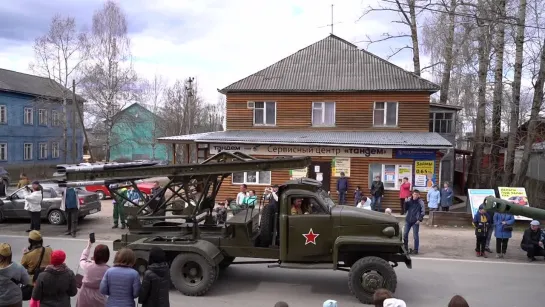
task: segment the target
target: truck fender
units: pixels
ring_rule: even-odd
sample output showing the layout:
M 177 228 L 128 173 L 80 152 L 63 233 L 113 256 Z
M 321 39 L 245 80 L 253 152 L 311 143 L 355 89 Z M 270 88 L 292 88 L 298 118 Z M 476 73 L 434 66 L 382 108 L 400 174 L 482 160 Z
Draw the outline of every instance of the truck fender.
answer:
M 163 242 L 156 245 L 161 247 L 165 252 L 184 253 L 195 253 L 200 255 L 213 265 L 218 265 L 222 261 L 224 257 L 221 251 L 217 246 L 210 242 L 205 240 L 198 240 L 194 241 L 191 241 L 180 243 Z M 138 253 L 136 259 L 144 257 L 143 259 L 147 260 L 149 256 L 149 250 L 153 247 L 154 243 L 143 243 L 147 239 L 142 239 L 129 244 L 127 247 Z
M 220 249 L 217 246 L 210 242 L 205 240 L 197 240 L 194 244 L 186 245 L 187 249 L 183 251 L 192 252 L 199 254 L 207 260 L 208 262 L 217 266 L 224 258 L 224 256 Z
M 333 269 L 336 270 L 338 266 L 339 252 L 340 247 L 347 245 L 378 245 L 395 246 L 401 244 L 397 237 L 391 238 L 387 238 L 376 236 L 340 236 L 335 239 L 333 250 L 333 258 L 332 256 L 333 264 Z

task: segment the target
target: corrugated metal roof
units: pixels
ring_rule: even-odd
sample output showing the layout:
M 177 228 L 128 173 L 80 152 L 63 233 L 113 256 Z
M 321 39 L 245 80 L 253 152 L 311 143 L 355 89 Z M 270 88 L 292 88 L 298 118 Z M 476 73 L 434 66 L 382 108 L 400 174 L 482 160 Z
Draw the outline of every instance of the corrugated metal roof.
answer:
M 71 92 L 58 83 L 48 78 L 13 71 L 0 68 L 0 91 L 4 91 L 25 94 L 36 96 L 52 98 L 63 98 L 63 91 Z M 80 96 L 79 98 L 83 100 Z
M 438 133 L 422 132 L 374 132 L 352 131 L 348 132 L 340 131 L 283 131 L 273 130 L 269 131 L 259 130 L 230 130 L 224 131 L 158 138 L 161 143 L 179 143 L 191 141 L 199 143 L 223 143 L 256 144 L 299 145 L 334 146 L 357 147 L 374 147 L 378 146 L 382 147 L 399 148 L 447 148 L 452 147 L 452 144 Z
M 435 92 L 439 90 L 439 86 L 399 67 L 369 52 L 360 49 L 355 45 L 334 35 L 330 35 L 326 38 L 315 43 L 303 49 L 260 71 L 230 85 L 221 90 L 223 94 L 230 92 L 293 92 L 354 91 L 426 91 Z

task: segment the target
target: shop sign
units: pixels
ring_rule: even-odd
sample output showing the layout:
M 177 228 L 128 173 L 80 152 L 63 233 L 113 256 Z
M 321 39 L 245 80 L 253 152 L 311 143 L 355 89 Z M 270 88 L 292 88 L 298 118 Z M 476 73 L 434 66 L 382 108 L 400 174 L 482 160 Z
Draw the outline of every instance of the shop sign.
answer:
M 415 173 L 414 188 L 426 191 L 432 187 L 436 183 L 435 174 L 435 160 L 416 160 L 415 163 Z
M 290 170 L 290 178 L 291 180 L 308 177 L 308 168 L 304 168 L 302 169 L 298 169 Z
M 223 151 L 233 152 L 238 151 L 249 155 L 253 155 L 306 156 L 326 156 L 341 157 L 386 158 L 392 158 L 392 149 L 380 148 L 338 147 L 314 146 L 295 146 L 273 145 L 254 145 L 232 144 L 210 144 L 210 154 L 213 155 Z
M 472 218 L 476 214 L 480 205 L 483 204 L 485 198 L 489 196 L 497 197 L 495 192 L 494 189 L 468 189 L 468 196 L 470 203 L 472 215 Z
M 507 200 L 517 205 L 529 207 L 528 198 L 524 187 L 498 187 L 499 194 L 501 199 Z M 522 216 L 515 216 L 515 219 L 520 220 L 530 220 L 532 219 Z
M 432 150 L 428 150 L 408 149 L 397 149 L 395 152 L 395 158 L 402 159 L 428 160 L 435 160 L 436 158 L 436 151 Z
M 338 157 L 337 157 L 332 160 L 332 172 L 334 177 L 341 177 L 340 173 L 344 171 L 345 177 L 350 177 L 350 169 L 351 163 L 350 158 Z

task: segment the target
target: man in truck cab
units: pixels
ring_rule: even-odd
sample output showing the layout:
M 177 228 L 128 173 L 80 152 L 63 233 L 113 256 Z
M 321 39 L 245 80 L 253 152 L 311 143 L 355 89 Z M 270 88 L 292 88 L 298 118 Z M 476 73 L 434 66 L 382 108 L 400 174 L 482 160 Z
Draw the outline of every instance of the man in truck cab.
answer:
M 294 198 L 292 199 L 291 208 L 291 215 L 300 215 L 304 214 L 302 208 L 302 202 L 303 202 L 302 198 Z

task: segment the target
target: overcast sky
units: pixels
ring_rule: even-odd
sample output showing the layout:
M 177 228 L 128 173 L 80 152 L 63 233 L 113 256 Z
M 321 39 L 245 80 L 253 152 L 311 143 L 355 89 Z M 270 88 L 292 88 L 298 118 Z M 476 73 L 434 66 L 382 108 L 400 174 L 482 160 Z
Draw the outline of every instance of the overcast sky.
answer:
M 357 23 L 363 9 L 378 0 L 227 0 L 117 0 L 127 15 L 135 69 L 140 76 L 150 78 L 157 73 L 171 80 L 196 77 L 204 97 L 210 102 L 215 102 L 218 97 L 217 90 L 260 70 L 305 47 L 328 36 L 331 30 L 327 25 L 331 23 L 331 4 L 335 5 L 334 10 L 335 34 L 363 48 L 367 46 L 363 41 L 366 35 L 377 37 L 386 32 L 398 33 L 393 28 L 400 25 L 388 22 L 396 17 L 390 13 L 379 13 L 367 16 Z M 28 66 L 33 57 L 32 46 L 35 38 L 45 33 L 53 16 L 58 13 L 75 17 L 79 27 L 90 26 L 93 12 L 103 6 L 103 0 L 20 0 L 16 1 L 4 1 L 0 7 L 0 67 L 30 73 Z M 368 50 L 382 57 L 386 57 L 394 47 L 404 46 L 409 41 L 399 41 L 372 45 Z M 412 70 L 411 54 L 408 50 L 390 60 L 405 69 Z M 427 63 L 424 56 L 421 61 Z

